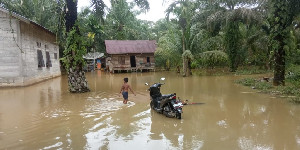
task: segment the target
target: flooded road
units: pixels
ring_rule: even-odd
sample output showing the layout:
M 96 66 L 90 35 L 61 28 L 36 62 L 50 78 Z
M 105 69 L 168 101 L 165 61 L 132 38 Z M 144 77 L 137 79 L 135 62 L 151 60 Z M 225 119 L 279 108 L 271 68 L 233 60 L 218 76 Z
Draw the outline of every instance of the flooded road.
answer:
M 24 88 L 0 89 L 0 149 L 130 149 L 227 149 L 234 150 L 238 149 L 247 150 L 252 149 L 267 150 L 300 149 L 300 105 L 294 105 L 283 99 L 273 97 L 269 95 L 257 93 L 250 88 L 235 84 L 233 81 L 242 76 L 211 76 L 203 77 L 195 76 L 183 78 L 179 75 L 165 72 L 156 73 L 109 74 L 102 72 L 87 73 L 87 78 L 92 92 L 81 94 L 69 94 L 67 84 L 67 77 L 63 76 Z M 176 92 L 178 96 L 191 102 L 203 102 L 203 105 L 186 105 L 183 109 L 182 119 L 168 118 L 151 110 L 149 104 L 149 94 L 146 90 L 145 82 L 152 83 L 158 81 L 160 77 L 166 77 L 166 84 L 162 86 L 162 93 L 167 94 Z M 124 77 L 129 77 L 129 83 L 138 95 L 129 94 L 129 104 L 124 105 L 119 93 Z

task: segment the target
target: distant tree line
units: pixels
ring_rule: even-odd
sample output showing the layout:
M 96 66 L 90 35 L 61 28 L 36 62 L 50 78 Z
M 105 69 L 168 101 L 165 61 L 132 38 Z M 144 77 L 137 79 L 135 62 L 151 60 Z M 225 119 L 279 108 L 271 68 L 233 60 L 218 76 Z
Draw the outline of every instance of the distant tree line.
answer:
M 292 64 L 300 65 L 300 36 L 299 25 L 300 19 L 299 2 L 295 0 L 216 0 L 212 1 L 204 0 L 180 0 L 174 1 L 167 7 L 165 19 L 154 22 L 137 19 L 137 15 L 145 12 L 149 10 L 149 4 L 147 0 L 136 0 L 132 2 L 124 0 L 111 0 L 111 6 L 109 9 L 102 0 L 90 0 L 90 7 L 84 8 L 81 12 L 77 13 L 77 0 L 0 0 L 0 5 L 10 10 L 18 13 L 44 26 L 56 34 L 66 68 L 78 69 L 80 73 L 84 63 L 81 56 L 93 49 L 100 52 L 105 52 L 104 40 L 156 40 L 158 44 L 158 48 L 155 54 L 156 64 L 159 67 L 171 68 L 172 67 L 182 67 L 182 72 L 184 76 L 189 76 L 191 68 L 216 67 L 229 67 L 232 72 L 236 71 L 239 66 L 258 66 L 262 68 L 274 70 L 274 85 L 284 85 L 286 67 Z M 137 6 L 141 9 L 132 9 Z M 70 87 L 75 87 L 69 83 Z

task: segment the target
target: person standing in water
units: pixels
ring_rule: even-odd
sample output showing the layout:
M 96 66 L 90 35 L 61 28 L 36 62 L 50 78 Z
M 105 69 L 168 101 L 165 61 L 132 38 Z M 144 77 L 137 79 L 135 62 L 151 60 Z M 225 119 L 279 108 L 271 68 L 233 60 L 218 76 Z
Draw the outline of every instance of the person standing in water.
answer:
M 122 93 L 124 99 L 123 102 L 125 104 L 127 104 L 128 100 L 128 88 L 136 97 L 136 95 L 132 89 L 131 88 L 129 84 L 128 83 L 128 78 L 124 78 L 124 82 L 121 88 L 120 95 Z

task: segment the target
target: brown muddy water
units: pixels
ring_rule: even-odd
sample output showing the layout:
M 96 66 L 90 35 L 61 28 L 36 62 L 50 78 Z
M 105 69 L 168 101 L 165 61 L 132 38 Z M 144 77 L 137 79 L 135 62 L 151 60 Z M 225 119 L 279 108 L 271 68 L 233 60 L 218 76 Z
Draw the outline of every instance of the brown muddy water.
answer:
M 221 149 L 234 150 L 240 149 L 245 150 L 253 149 L 266 150 L 289 150 L 300 149 L 300 106 L 292 104 L 283 99 L 273 97 L 269 95 L 257 93 L 251 89 L 234 83 L 235 79 L 241 78 L 241 76 L 195 76 L 183 78 L 179 75 L 165 72 L 155 73 L 109 74 L 102 72 L 87 73 L 87 78 L 92 92 L 81 94 L 70 94 L 67 89 L 67 77 L 63 76 L 24 88 L 0 89 L 0 149 L 110 149 L 114 150 L 125 149 L 131 150 L 140 149 L 200 149 L 217 150 Z M 166 77 L 165 84 L 162 88 L 162 93 L 166 94 L 176 92 L 178 96 L 191 102 L 203 102 L 203 105 L 184 105 L 182 119 L 168 118 L 149 109 L 149 94 L 146 90 L 145 82 L 151 83 L 158 81 L 160 77 Z M 124 77 L 129 77 L 129 82 L 138 95 L 129 94 L 130 103 L 124 106 L 122 99 L 118 94 Z

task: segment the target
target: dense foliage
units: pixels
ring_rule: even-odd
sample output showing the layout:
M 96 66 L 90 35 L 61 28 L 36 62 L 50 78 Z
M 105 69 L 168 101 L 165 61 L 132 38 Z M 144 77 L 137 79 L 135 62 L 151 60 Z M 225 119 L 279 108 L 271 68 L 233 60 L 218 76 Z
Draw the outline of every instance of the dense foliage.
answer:
M 105 52 L 104 40 L 108 39 L 119 40 L 157 40 L 158 49 L 155 54 L 156 66 L 168 69 L 175 67 L 182 67 L 185 75 L 185 68 L 198 68 L 207 67 L 212 68 L 219 66 L 229 67 L 231 71 L 236 71 L 241 66 L 256 66 L 260 68 L 274 70 L 274 84 L 284 84 L 287 67 L 294 67 L 300 64 L 300 3 L 296 0 L 288 0 L 284 1 L 276 0 L 216 0 L 212 1 L 202 0 L 177 0 L 168 5 L 165 11 L 166 15 L 166 19 L 162 19 L 154 23 L 154 22 L 137 19 L 138 14 L 149 11 L 149 4 L 147 0 L 111 0 L 111 7 L 107 8 L 103 0 L 90 0 L 91 7 L 83 9 L 78 15 L 78 24 L 82 35 L 86 42 L 85 48 L 88 53 L 93 49 L 100 52 Z M 0 0 L 1 6 L 16 12 L 44 26 L 57 34 L 63 50 L 66 43 L 66 37 L 64 23 L 65 6 L 66 0 Z M 193 60 L 181 56 L 188 50 L 192 56 L 195 56 Z
M 62 61 L 67 70 L 68 70 L 71 68 L 75 69 L 75 67 L 79 66 L 83 66 L 85 63 L 85 61 L 83 57 L 82 56 L 86 54 L 86 48 L 87 44 L 86 39 L 82 36 L 81 35 L 80 31 L 74 27 L 71 31 L 67 33 L 66 44 L 65 50 L 63 51 L 64 55 L 64 56 L 62 59 Z
M 48 28 L 50 31 L 55 32 L 59 32 L 60 21 L 59 21 L 62 16 L 63 7 L 65 4 L 64 0 L 0 0 L 0 6 L 4 7 L 9 10 L 16 13 L 21 15 L 36 22 L 41 25 Z
M 225 52 L 221 51 L 209 51 L 201 53 L 200 54 L 196 56 L 196 60 L 194 65 L 196 65 L 193 67 L 205 67 L 209 68 L 220 67 L 224 67 L 228 65 L 228 56 Z

